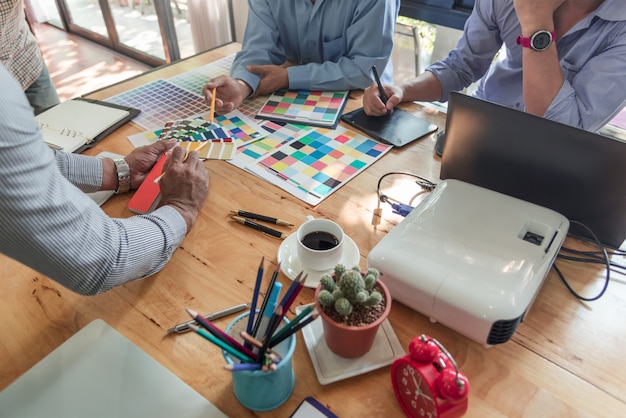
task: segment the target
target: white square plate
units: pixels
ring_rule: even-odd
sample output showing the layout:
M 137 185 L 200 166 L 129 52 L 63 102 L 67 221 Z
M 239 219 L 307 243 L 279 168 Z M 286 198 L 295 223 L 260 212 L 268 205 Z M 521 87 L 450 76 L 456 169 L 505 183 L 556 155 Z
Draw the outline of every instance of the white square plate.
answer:
M 369 372 L 390 364 L 396 359 L 403 356 L 405 352 L 388 320 L 383 321 L 376 336 L 372 347 L 369 352 L 358 358 L 351 359 L 338 356 L 329 349 L 323 337 L 322 318 L 318 318 L 302 329 L 303 337 L 320 383 L 324 385 L 337 381 Z M 306 305 L 296 306 L 296 313 L 301 312 Z

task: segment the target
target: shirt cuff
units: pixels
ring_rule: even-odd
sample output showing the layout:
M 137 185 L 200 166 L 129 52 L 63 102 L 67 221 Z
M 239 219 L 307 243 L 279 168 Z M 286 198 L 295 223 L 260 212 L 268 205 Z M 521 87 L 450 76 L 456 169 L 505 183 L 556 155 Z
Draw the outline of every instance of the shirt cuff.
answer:
M 170 206 L 165 205 L 158 208 L 149 214 L 140 216 L 150 217 L 153 216 L 165 221 L 166 225 L 171 226 L 172 241 L 176 247 L 182 242 L 187 232 L 187 225 L 185 220 L 177 210 Z
M 288 73 L 289 85 L 289 89 L 310 89 L 310 74 L 307 65 L 295 65 L 287 68 Z

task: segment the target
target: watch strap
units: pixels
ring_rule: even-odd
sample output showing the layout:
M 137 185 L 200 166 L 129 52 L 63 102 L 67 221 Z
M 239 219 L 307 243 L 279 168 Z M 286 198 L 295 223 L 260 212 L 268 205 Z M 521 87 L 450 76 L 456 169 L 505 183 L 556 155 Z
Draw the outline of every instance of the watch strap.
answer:
M 118 181 L 118 186 L 115 192 L 116 194 L 125 193 L 130 190 L 130 168 L 125 159 L 122 158 L 118 159 L 113 159 L 114 164 L 116 169 Z
M 529 37 L 525 37 L 521 33 L 516 39 L 516 43 L 521 46 L 525 48 L 530 48 L 534 50 L 541 51 L 545 49 L 552 43 L 553 43 L 556 38 L 556 32 L 554 31 L 543 30 L 539 30 Z M 545 47 L 540 49 L 533 46 L 533 39 L 538 35 L 544 33 L 550 35 L 551 39 L 550 43 L 548 43 Z

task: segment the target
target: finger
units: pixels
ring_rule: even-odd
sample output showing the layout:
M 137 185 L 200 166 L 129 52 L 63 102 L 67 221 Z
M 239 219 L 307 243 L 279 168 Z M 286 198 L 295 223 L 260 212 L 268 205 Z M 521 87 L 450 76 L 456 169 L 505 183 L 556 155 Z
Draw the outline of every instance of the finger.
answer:
M 179 145 L 174 147 L 171 150 L 170 163 L 181 163 L 184 158 L 186 154 L 186 149 Z
M 170 149 L 176 145 L 176 139 L 174 138 L 169 138 L 171 139 L 166 139 L 157 141 L 154 145 L 158 152 L 163 152 Z

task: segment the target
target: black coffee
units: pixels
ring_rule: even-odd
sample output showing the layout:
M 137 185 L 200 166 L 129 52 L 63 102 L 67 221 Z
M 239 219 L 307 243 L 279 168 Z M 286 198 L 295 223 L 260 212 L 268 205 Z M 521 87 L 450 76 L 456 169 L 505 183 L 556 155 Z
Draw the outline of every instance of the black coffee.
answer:
M 302 240 L 303 245 L 311 249 L 316 250 L 326 250 L 331 249 L 337 246 L 339 242 L 338 238 L 332 234 L 328 232 L 322 231 L 314 231 L 305 235 Z

